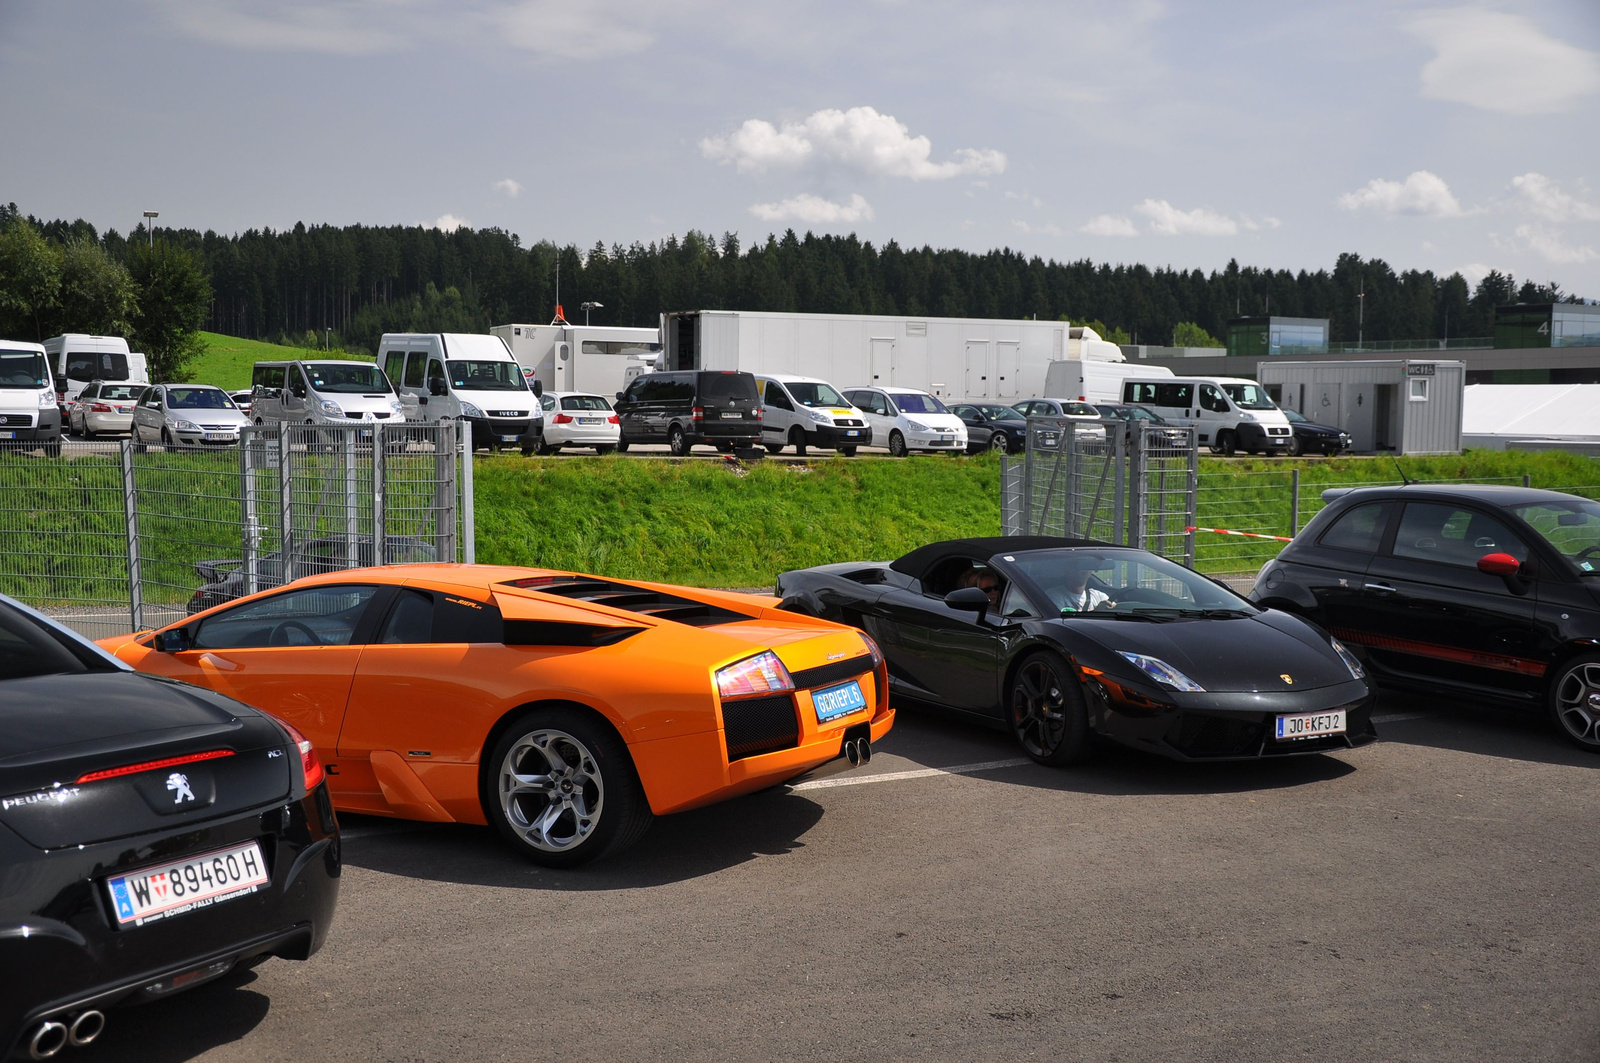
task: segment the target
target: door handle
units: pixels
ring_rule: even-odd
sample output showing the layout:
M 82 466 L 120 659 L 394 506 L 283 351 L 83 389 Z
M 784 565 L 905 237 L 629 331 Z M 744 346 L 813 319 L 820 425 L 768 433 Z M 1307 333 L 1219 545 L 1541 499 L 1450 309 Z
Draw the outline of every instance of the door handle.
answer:
M 223 671 L 231 671 L 238 670 L 239 666 L 235 663 L 216 656 L 209 652 L 205 652 L 198 659 L 199 663 L 209 665 Z
M 1381 583 L 1365 583 L 1363 588 L 1381 594 L 1395 593 L 1396 587 Z

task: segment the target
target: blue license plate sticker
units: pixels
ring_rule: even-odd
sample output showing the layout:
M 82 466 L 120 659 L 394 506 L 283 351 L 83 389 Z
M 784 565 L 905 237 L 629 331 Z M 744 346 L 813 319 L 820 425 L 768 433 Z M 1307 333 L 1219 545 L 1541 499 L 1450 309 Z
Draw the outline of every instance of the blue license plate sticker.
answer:
M 864 696 L 858 681 L 853 680 L 836 686 L 813 691 L 811 696 L 818 722 L 826 722 L 866 708 L 866 704 Z

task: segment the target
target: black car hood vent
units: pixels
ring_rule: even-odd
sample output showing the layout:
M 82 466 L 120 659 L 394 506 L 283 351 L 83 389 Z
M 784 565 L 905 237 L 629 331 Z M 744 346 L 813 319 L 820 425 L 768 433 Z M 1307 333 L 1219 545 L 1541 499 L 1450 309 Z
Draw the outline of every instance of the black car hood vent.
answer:
M 547 576 L 506 581 L 505 585 L 586 602 L 697 627 L 703 627 L 752 619 L 749 615 L 684 597 L 589 577 Z

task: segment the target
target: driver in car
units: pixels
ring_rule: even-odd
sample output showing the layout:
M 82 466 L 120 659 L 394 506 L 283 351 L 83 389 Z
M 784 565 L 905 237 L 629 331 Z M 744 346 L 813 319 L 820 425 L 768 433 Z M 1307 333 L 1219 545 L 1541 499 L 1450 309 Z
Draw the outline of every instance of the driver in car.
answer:
M 1061 604 L 1062 612 L 1087 612 L 1102 606 L 1116 606 L 1106 592 L 1088 586 L 1088 578 L 1097 565 L 1093 559 L 1072 559 L 1066 568 L 1065 599 Z

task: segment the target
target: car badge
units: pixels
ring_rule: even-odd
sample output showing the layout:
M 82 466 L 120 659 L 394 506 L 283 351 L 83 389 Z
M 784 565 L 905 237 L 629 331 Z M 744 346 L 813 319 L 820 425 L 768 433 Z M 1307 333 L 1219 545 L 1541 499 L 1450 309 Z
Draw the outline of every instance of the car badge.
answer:
M 1288 674 L 1280 674 L 1280 679 L 1282 679 L 1286 685 L 1293 685 L 1294 680 L 1292 676 Z
M 187 775 L 175 772 L 170 774 L 166 782 L 166 790 L 175 791 L 174 805 L 181 804 L 185 801 L 194 802 L 196 798 L 190 787 Z
M 848 656 L 847 652 L 842 651 L 837 653 L 832 653 L 827 656 L 827 660 L 832 661 L 842 659 Z

